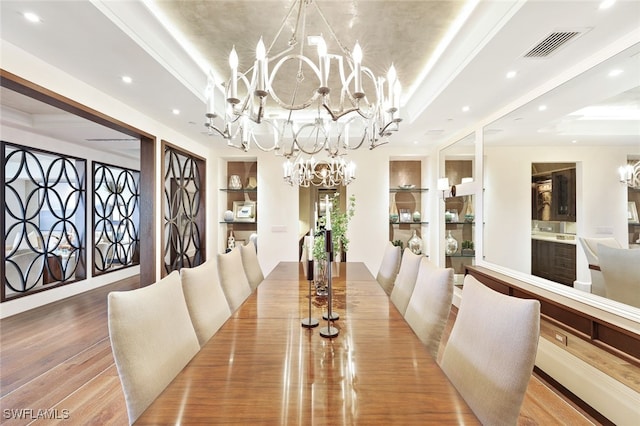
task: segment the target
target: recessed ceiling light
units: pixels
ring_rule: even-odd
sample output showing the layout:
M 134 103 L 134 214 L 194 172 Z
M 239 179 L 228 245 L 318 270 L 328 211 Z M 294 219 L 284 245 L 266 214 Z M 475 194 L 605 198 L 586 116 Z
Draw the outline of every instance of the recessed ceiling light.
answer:
M 34 13 L 30 12 L 26 12 L 24 13 L 23 14 L 24 18 L 26 19 L 30 22 L 36 23 L 41 22 L 41 20 L 39 16 Z
M 623 73 L 623 70 L 621 69 L 613 69 L 615 70 L 611 70 L 608 74 L 609 77 L 614 77 L 618 76 Z
M 463 106 L 462 109 L 463 112 L 468 112 L 470 109 L 470 107 L 468 106 Z
M 510 79 L 514 78 L 517 74 L 517 72 L 515 71 L 509 71 L 508 73 L 507 71 L 506 78 Z
M 538 108 L 539 111 L 545 111 L 547 108 L 547 106 L 545 105 L 540 105 Z
M 611 7 L 617 1 L 615 0 L 604 0 L 600 3 L 599 8 L 600 9 L 607 9 Z
M 575 140 L 572 140 L 571 143 L 573 144 L 575 144 L 579 141 Z
M 127 75 L 123 76 L 121 77 L 123 78 L 121 78 L 123 82 L 128 84 L 132 83 L 132 78 L 129 76 L 125 76 Z
M 414 142 L 413 140 L 413 144 L 416 145 L 419 143 L 416 139 Z
M 180 110 L 175 108 L 173 110 L 172 108 L 172 112 L 174 115 L 178 115 L 180 114 Z

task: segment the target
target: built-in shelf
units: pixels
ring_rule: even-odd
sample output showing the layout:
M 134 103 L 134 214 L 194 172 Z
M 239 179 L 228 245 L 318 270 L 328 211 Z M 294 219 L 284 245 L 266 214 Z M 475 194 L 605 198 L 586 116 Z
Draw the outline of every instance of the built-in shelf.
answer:
M 221 195 L 221 205 L 224 206 L 220 214 L 222 219 L 226 209 L 234 213 L 234 219 L 237 219 L 236 215 L 241 209 L 250 207 L 253 211 L 254 218 L 252 221 L 246 220 L 233 220 L 231 221 L 219 220 L 219 226 L 221 227 L 219 249 L 222 253 L 227 248 L 230 234 L 233 233 L 236 242 L 241 244 L 245 241 L 248 241 L 252 234 L 257 231 L 257 216 L 259 212 L 258 205 L 258 191 L 256 187 L 253 187 L 257 181 L 257 161 L 228 161 L 226 164 L 226 174 L 219 190 L 224 195 Z M 243 188 L 237 189 L 228 188 L 229 180 L 232 175 L 237 175 Z M 246 186 L 253 186 L 247 189 Z
M 424 192 L 428 191 L 428 188 L 413 188 L 409 189 L 397 188 L 390 188 L 389 192 L 396 193 L 401 192 L 399 193 L 406 192 Z
M 257 188 L 251 189 L 236 189 L 220 188 L 219 190 L 224 192 L 235 193 L 246 193 L 244 192 L 251 193 L 257 193 Z

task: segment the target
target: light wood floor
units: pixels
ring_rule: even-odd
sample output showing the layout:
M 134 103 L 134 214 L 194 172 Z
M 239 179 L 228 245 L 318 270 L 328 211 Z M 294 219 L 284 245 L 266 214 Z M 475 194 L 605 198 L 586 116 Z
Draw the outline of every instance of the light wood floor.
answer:
M 110 347 L 107 323 L 107 295 L 109 291 L 130 289 L 138 286 L 137 279 L 128 279 L 58 302 L 1 320 L 0 329 L 0 423 L 8 425 L 24 425 L 32 423 L 35 418 L 44 416 L 41 410 L 50 410 L 47 415 L 53 415 L 57 420 L 37 420 L 38 424 L 75 424 L 126 425 L 127 421 L 125 402 Z M 534 374 L 530 382 L 519 419 L 518 425 L 583 425 L 600 424 L 565 401 Z M 453 311 L 443 341 L 448 337 L 448 331 L 456 318 Z M 19 414 L 21 409 L 29 411 L 22 411 L 23 419 L 12 418 Z

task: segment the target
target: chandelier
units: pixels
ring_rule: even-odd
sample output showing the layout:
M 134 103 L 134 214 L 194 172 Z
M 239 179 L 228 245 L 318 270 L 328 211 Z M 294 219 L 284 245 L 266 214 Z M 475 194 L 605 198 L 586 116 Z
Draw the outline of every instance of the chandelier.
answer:
M 289 159 L 286 160 L 283 166 L 284 170 L 284 181 L 293 186 L 307 187 L 312 186 L 333 187 L 343 185 L 347 185 L 355 179 L 355 163 L 352 161 L 347 162 L 343 159 L 333 158 L 317 161 L 312 156 L 310 159 L 304 160 L 301 158 L 294 162 Z
M 372 149 L 388 142 L 388 138 L 400 128 L 399 105 L 401 87 L 392 63 L 385 78 L 374 75 L 371 69 L 362 64 L 363 54 L 358 41 L 350 51 L 338 38 L 316 2 L 312 0 L 293 0 L 268 49 L 262 38 L 258 41 L 253 66 L 243 73 L 238 70 L 238 56 L 234 46 L 229 54 L 230 78 L 224 84 L 224 112 L 217 113 L 215 97 L 216 82 L 211 72 L 206 90 L 206 126 L 210 135 L 221 135 L 229 145 L 247 152 L 252 144 L 264 151 L 273 151 L 298 165 L 303 155 L 310 156 L 325 150 L 330 158 L 326 163 L 336 168 L 340 162 L 337 157 L 365 145 Z M 338 53 L 329 53 L 327 43 L 321 33 L 307 34 L 308 10 L 315 11 Z M 291 23 L 295 12 L 294 28 L 285 44 L 280 41 L 280 36 Z M 301 162 L 311 165 L 311 158 Z
M 640 189 L 640 161 L 638 161 L 634 164 L 629 163 L 619 168 L 620 182 L 625 184 L 631 188 Z

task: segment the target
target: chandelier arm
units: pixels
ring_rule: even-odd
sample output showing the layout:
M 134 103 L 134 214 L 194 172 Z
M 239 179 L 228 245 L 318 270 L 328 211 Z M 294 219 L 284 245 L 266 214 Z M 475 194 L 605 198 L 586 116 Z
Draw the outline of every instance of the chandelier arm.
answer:
M 214 131 L 224 138 L 226 139 L 230 139 L 230 134 L 229 136 L 228 128 L 226 128 L 226 126 L 224 131 L 216 127 L 218 126 L 213 125 L 212 120 L 209 122 L 205 123 L 205 125 L 209 131 L 209 135 L 211 135 L 213 130 Z
M 337 112 L 332 111 L 330 107 L 327 103 L 323 101 L 322 105 L 331 116 L 332 120 L 336 121 L 342 117 L 353 112 L 360 112 L 359 108 L 355 107 L 349 109 L 345 111 L 335 113 Z M 367 117 L 363 115 L 364 118 L 368 118 Z
M 227 140 L 227 146 L 241 150 L 245 152 L 248 152 L 248 145 L 243 143 L 237 144 L 231 141 L 232 140 Z

